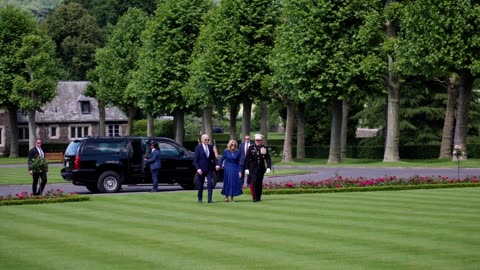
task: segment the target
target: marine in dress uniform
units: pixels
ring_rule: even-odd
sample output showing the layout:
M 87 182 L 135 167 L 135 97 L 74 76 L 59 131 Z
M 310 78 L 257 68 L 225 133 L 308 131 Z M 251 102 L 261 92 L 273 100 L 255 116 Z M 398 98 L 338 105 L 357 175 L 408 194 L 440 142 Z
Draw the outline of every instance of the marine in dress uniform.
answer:
M 251 145 L 249 148 L 245 158 L 245 166 L 246 170 L 245 173 L 250 175 L 251 181 L 250 189 L 252 193 L 253 202 L 261 201 L 264 174 L 270 172 L 272 164 L 268 148 L 266 145 L 262 144 L 263 135 L 259 134 L 255 134 L 255 144 Z

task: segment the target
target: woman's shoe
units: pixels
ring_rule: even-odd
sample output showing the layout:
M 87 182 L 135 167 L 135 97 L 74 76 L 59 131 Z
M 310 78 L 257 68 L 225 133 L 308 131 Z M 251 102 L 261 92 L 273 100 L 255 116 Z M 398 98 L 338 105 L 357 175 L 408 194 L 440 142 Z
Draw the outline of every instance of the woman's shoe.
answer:
M 225 202 L 229 202 L 228 198 L 225 198 Z

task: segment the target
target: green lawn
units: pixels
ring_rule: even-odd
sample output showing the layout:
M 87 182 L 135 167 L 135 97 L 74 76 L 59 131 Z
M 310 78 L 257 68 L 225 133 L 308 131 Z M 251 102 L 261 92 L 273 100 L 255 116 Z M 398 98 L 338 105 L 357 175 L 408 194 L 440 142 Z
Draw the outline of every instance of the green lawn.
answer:
M 0 185 L 11 185 L 26 184 L 30 185 L 32 182 L 32 176 L 29 175 L 25 164 L 25 167 L 17 168 L 0 168 Z M 49 169 L 48 176 L 47 174 L 49 184 L 56 183 L 68 183 L 61 177 L 60 173 L 61 167 L 57 166 L 50 166 Z M 310 170 L 289 169 L 281 170 L 276 169 L 272 174 L 276 176 L 285 175 L 292 175 L 307 174 L 311 172 Z
M 25 167 L 17 168 L 0 168 L 0 185 L 7 185 L 26 184 L 31 185 L 32 181 L 32 176 L 28 172 L 26 164 Z M 61 167 L 55 166 L 50 166 L 49 171 L 47 175 L 48 181 L 49 184 L 56 183 L 65 183 L 66 181 L 61 177 L 60 173 Z
M 0 207 L 0 259 L 3 269 L 186 269 L 216 269 L 220 270 L 251 269 L 271 270 L 292 269 L 369 269 L 420 269 L 450 270 L 455 269 L 479 269 L 480 235 L 477 228 L 480 223 L 480 188 L 454 188 L 448 189 L 403 191 L 290 195 L 268 195 L 259 203 L 252 203 L 246 195 L 239 196 L 236 203 L 224 203 L 220 194 L 215 191 L 213 204 L 196 204 L 196 192 L 182 192 L 95 196 L 87 202 Z

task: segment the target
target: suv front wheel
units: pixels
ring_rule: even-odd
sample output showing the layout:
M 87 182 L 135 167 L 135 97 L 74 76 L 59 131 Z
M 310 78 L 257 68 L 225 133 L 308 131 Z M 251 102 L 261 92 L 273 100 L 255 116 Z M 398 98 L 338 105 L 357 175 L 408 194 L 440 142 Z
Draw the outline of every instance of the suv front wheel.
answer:
M 114 193 L 119 191 L 121 187 L 121 179 L 120 175 L 115 172 L 111 171 L 107 171 L 103 173 L 102 173 L 99 178 L 97 184 L 97 186 L 100 192 L 105 193 Z

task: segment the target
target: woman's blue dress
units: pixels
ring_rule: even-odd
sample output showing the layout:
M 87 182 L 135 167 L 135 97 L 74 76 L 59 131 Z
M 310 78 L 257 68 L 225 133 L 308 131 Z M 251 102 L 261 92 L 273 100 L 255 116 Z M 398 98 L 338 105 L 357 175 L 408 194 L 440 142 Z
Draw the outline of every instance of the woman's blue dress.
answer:
M 224 177 L 223 186 L 221 194 L 225 196 L 237 196 L 243 194 L 242 187 L 240 181 L 239 172 L 241 172 L 240 159 L 240 152 L 237 150 L 233 152 L 226 149 L 223 153 L 222 157 L 219 161 L 218 166 L 224 166 Z

